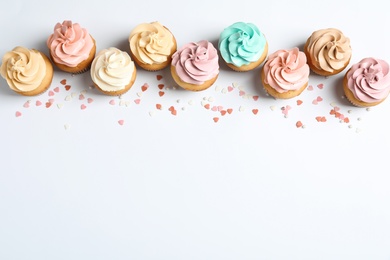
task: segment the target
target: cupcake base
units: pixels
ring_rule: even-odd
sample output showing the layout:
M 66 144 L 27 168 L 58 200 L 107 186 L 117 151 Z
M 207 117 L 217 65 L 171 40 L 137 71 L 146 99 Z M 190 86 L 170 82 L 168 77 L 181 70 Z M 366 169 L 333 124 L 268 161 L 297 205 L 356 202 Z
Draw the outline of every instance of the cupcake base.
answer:
M 246 65 L 243 65 L 239 67 L 231 63 L 226 63 L 227 66 L 233 70 L 239 72 L 243 72 L 250 71 L 256 68 L 262 63 L 263 63 L 267 56 L 268 52 L 268 41 L 265 45 L 264 50 L 260 58 L 256 61 Z
M 213 78 L 207 81 L 200 85 L 193 84 L 182 81 L 179 77 L 176 72 L 176 67 L 172 65 L 171 66 L 171 73 L 172 77 L 177 84 L 184 89 L 192 91 L 201 91 L 207 89 L 213 85 L 217 79 L 218 77 L 218 75 L 217 75 Z
M 261 78 L 264 89 L 266 92 L 268 94 L 273 97 L 277 99 L 290 99 L 300 95 L 306 88 L 308 86 L 308 82 L 307 82 L 298 89 L 296 90 L 290 90 L 286 92 L 281 93 L 277 91 L 271 86 L 268 84 L 264 83 L 265 76 L 264 71 L 262 68 L 261 73 Z

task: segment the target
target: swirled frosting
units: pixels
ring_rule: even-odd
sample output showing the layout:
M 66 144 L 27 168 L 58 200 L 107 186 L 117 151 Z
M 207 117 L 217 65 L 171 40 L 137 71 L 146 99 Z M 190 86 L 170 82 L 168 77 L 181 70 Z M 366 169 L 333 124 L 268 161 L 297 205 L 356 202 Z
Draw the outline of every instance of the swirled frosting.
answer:
M 150 23 L 144 23 L 139 25 L 130 33 L 129 40 L 130 48 L 134 56 L 140 61 L 146 64 L 160 64 L 167 61 L 175 50 L 176 46 L 174 37 L 170 31 L 158 22 L 154 22 Z
M 26 48 L 18 46 L 13 49 L 14 50 L 8 52 L 3 56 L 1 68 L 1 76 L 5 79 L 12 90 L 24 92 L 32 91 L 40 86 L 45 76 L 46 72 L 46 64 L 44 59 L 40 53 L 36 50 L 30 50 Z
M 213 78 L 219 74 L 219 70 L 218 55 L 217 51 L 214 46 L 209 42 L 205 40 L 195 43 L 189 43 L 185 45 L 180 49 L 173 54 L 172 59 L 172 65 L 175 66 L 176 72 L 179 78 L 183 81 L 191 84 L 200 85 L 204 83 L 204 82 Z
M 92 38 L 86 29 L 82 28 L 78 23 L 73 23 L 67 20 L 62 23 L 57 23 L 54 28 L 54 33 L 50 35 L 47 41 L 47 45 L 50 51 L 50 53 L 54 62 L 65 65 L 69 67 L 76 67 L 80 63 L 88 58 L 94 43 Z
M 306 55 L 297 48 L 296 47 L 290 50 L 281 50 L 277 51 L 269 56 L 267 61 L 264 65 L 264 82 L 274 88 L 277 92 L 282 93 L 286 92 L 290 90 L 296 90 L 302 87 L 306 83 L 308 82 L 308 78 L 310 73 L 310 69 L 307 63 Z
M 134 72 L 135 67 L 134 63 L 128 53 L 113 47 L 109 47 L 111 48 L 101 50 L 96 56 L 93 61 L 91 67 L 91 77 L 94 83 L 99 86 L 102 90 L 107 91 L 114 91 L 123 90 L 130 82 Z
M 356 98 L 364 102 L 369 103 L 377 102 L 382 100 L 388 96 L 390 89 L 390 80 L 389 65 L 386 61 L 378 59 L 372 58 L 364 58 L 359 62 L 353 65 L 347 73 L 346 75 L 347 79 L 347 85 Z
M 228 27 L 224 29 L 220 35 L 219 42 L 219 48 L 222 58 L 227 62 L 239 67 L 243 65 L 248 65 L 249 63 L 257 61 L 262 55 L 266 45 L 266 40 L 264 36 L 260 31 L 257 26 L 251 23 L 237 22 Z
M 307 50 L 306 54 L 309 55 L 313 66 L 320 70 L 323 70 L 331 73 L 339 70 L 343 69 L 349 61 L 351 57 L 352 51 L 350 45 L 350 41 L 340 30 L 332 28 L 323 29 L 313 32 L 309 39 L 307 43 L 306 50 Z

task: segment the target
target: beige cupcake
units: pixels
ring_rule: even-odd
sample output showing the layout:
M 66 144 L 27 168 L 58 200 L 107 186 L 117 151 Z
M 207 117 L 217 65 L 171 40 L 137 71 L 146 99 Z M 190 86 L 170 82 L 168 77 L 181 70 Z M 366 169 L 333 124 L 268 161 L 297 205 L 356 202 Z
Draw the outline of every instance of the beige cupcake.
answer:
M 177 50 L 177 44 L 174 35 L 164 26 L 161 23 L 157 22 L 143 23 L 134 28 L 130 34 L 129 38 L 130 54 L 135 63 L 142 68 L 149 71 L 156 71 L 161 70 L 170 65 L 173 53 Z
M 345 36 L 340 30 L 333 28 L 328 28 L 315 31 L 307 40 L 304 47 L 304 51 L 307 57 L 308 64 L 313 72 L 319 75 L 328 76 L 336 75 L 345 69 L 348 65 L 351 59 L 352 51 L 350 44 L 350 39 Z
M 47 90 L 50 86 L 53 78 L 53 67 L 50 61 L 46 55 L 39 51 L 34 49 L 28 49 L 24 47 L 18 46 L 4 55 L 2 59 L 1 70 L 1 75 L 7 82 L 11 90 L 12 90 L 21 95 L 28 96 L 33 96 L 41 94 Z

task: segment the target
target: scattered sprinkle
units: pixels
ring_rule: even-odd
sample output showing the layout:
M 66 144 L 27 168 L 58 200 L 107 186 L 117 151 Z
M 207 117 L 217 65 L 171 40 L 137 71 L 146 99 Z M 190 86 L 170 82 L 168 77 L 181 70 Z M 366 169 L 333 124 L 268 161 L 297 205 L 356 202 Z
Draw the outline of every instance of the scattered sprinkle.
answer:
M 19 117 L 23 114 L 19 111 L 16 111 L 15 114 L 16 117 Z

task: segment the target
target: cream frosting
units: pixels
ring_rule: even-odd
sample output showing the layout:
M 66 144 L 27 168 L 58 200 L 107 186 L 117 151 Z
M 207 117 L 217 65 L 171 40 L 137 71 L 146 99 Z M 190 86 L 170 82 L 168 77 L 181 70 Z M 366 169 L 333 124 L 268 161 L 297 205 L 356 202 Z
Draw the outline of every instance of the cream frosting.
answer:
M 8 52 L 3 56 L 1 68 L 1 75 L 7 82 L 9 86 L 12 90 L 24 92 L 32 91 L 39 87 L 46 74 L 46 64 L 44 59 L 39 51 L 35 50 L 30 50 L 24 47 L 19 46 L 12 49 L 14 50 Z
M 349 61 L 351 57 L 352 52 L 349 38 L 344 35 L 340 30 L 332 28 L 323 29 L 313 32 L 307 44 L 307 55 L 310 55 L 310 60 L 312 61 L 312 65 L 318 69 L 326 71 L 331 73 L 339 70 L 343 69 Z
M 251 23 L 237 22 L 228 27 L 224 29 L 220 35 L 218 46 L 222 57 L 225 61 L 239 67 L 243 65 L 247 65 L 258 60 L 264 52 L 265 48 L 267 42 L 265 37 L 260 31 L 257 26 Z
M 128 53 L 120 50 L 114 47 L 109 47 L 111 48 L 101 50 L 96 56 L 93 61 L 91 67 L 91 77 L 94 83 L 98 85 L 102 90 L 107 91 L 114 91 L 123 90 L 129 84 L 134 73 L 135 67 L 134 63 Z
M 219 74 L 219 70 L 218 55 L 217 51 L 211 42 L 204 40 L 196 43 L 192 42 L 185 45 L 180 49 L 173 54 L 172 59 L 172 65 L 175 66 L 176 72 L 179 78 L 183 81 L 191 84 L 200 85 L 209 80 L 213 78 Z
M 380 101 L 387 97 L 389 93 L 390 89 L 390 81 L 389 64 L 385 61 L 380 59 L 370 58 L 364 58 L 359 62 L 353 65 L 350 69 L 346 74 L 348 87 L 352 92 L 356 98 L 364 102 L 368 103 L 372 103 Z
M 296 90 L 300 88 L 308 82 L 310 71 L 310 69 L 307 63 L 306 55 L 302 52 L 296 47 L 289 50 L 281 50 L 277 51 L 269 56 L 267 61 L 264 65 L 264 82 L 274 88 L 277 92 L 282 93 L 286 92 L 290 90 Z
M 50 53 L 54 62 L 65 65 L 69 67 L 76 67 L 80 63 L 88 58 L 94 43 L 92 38 L 86 29 L 81 27 L 78 23 L 72 23 L 72 21 L 66 20 L 62 23 L 57 23 L 54 28 L 54 33 L 50 35 L 47 41 L 47 45 L 50 51 Z
M 151 23 L 144 23 L 139 25 L 130 33 L 129 40 L 130 48 L 134 56 L 141 62 L 148 64 L 160 64 L 167 61 L 171 56 L 174 51 L 176 51 L 176 45 L 174 37 L 171 32 L 160 23 L 156 21 Z

